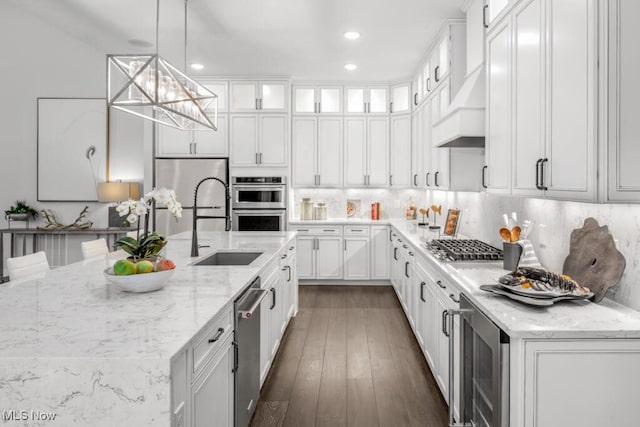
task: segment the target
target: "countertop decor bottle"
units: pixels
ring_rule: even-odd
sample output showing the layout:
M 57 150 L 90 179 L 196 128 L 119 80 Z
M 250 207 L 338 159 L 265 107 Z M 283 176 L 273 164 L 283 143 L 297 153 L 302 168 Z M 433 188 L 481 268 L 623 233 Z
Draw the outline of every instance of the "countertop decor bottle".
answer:
M 310 198 L 302 198 L 301 202 L 300 203 L 300 220 L 313 220 L 313 203 Z
M 327 207 L 325 202 L 320 202 L 320 201 L 316 203 L 315 212 L 315 219 L 318 220 L 327 220 Z

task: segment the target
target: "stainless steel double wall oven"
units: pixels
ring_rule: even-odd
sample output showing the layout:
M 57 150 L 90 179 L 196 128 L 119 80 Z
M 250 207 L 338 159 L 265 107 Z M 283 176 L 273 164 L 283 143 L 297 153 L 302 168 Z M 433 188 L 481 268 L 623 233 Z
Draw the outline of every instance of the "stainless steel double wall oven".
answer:
M 286 213 L 287 205 L 287 188 L 286 177 L 236 177 L 232 177 L 232 230 L 237 231 L 282 231 L 286 230 L 287 217 Z

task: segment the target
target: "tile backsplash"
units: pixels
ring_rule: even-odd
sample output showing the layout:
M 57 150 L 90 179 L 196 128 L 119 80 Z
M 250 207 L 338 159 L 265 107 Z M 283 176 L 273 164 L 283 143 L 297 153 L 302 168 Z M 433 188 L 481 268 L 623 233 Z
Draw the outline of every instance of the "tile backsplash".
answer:
M 626 269 L 619 285 L 611 289 L 609 296 L 624 305 L 640 311 L 640 284 L 637 279 L 640 275 L 640 204 L 594 204 L 496 195 L 487 193 L 384 189 L 292 189 L 290 200 L 290 217 L 297 220 L 300 216 L 300 202 L 303 197 L 310 197 L 314 202 L 323 201 L 327 203 L 329 218 L 346 218 L 346 199 L 361 199 L 361 217 L 370 218 L 370 204 L 375 201 L 382 203 L 382 219 L 403 217 L 408 198 L 413 197 L 419 207 L 426 207 L 432 204 L 442 204 L 444 214 L 449 207 L 462 209 L 461 225 L 459 231 L 461 235 L 479 239 L 498 247 L 503 244 L 497 230 L 504 225 L 501 214 L 516 212 L 519 222 L 528 219 L 535 221 L 529 237 L 542 264 L 550 270 L 560 272 L 569 250 L 570 233 L 573 229 L 582 227 L 585 218 L 593 217 L 602 225 L 607 225 L 626 261 Z

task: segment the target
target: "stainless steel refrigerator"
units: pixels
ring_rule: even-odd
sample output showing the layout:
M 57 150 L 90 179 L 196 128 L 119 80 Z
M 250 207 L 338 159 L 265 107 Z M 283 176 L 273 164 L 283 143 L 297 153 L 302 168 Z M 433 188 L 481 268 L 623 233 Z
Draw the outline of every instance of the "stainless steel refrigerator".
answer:
M 166 208 L 156 207 L 155 212 L 156 230 L 161 233 L 169 235 L 192 230 L 193 216 L 194 191 L 198 183 L 203 179 L 209 177 L 216 177 L 229 184 L 228 158 L 155 158 L 155 188 L 166 187 L 175 191 L 177 199 L 183 206 L 182 217 L 178 221 L 170 214 Z M 199 189 L 198 200 L 198 215 L 205 215 L 224 216 L 226 199 L 223 185 L 216 181 L 212 180 L 203 183 Z M 205 219 L 198 221 L 198 231 L 225 231 L 225 219 Z

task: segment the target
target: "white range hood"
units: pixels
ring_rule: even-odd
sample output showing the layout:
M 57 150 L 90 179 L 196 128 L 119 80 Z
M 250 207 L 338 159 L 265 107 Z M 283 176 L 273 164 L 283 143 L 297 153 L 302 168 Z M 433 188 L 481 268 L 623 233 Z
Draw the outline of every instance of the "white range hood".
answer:
M 433 131 L 433 138 L 434 146 L 441 147 L 484 147 L 485 133 L 485 68 L 483 64 L 467 76 L 462 86 L 452 101 L 448 109 L 444 112 L 439 121 L 434 124 Z

